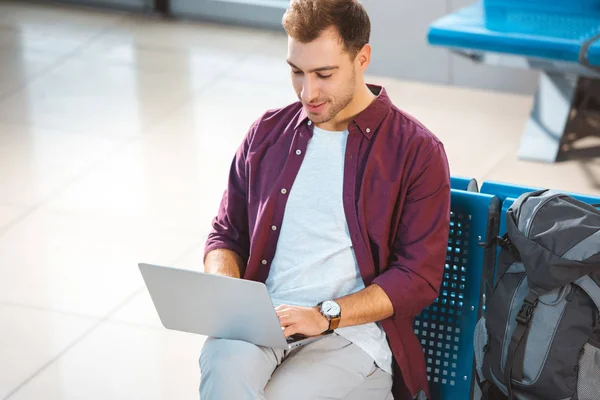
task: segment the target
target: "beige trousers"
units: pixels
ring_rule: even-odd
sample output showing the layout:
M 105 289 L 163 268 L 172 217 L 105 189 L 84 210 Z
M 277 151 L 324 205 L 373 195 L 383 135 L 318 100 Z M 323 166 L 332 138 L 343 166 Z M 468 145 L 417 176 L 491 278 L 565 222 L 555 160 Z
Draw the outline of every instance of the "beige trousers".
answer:
M 377 367 L 372 358 L 355 345 L 335 333 L 328 337 L 293 350 L 288 351 L 257 346 L 246 342 L 209 338 L 203 347 L 200 358 L 201 381 L 200 386 L 200 400 L 242 400 L 246 399 L 273 400 L 339 399 L 352 400 L 392 400 L 392 376 Z

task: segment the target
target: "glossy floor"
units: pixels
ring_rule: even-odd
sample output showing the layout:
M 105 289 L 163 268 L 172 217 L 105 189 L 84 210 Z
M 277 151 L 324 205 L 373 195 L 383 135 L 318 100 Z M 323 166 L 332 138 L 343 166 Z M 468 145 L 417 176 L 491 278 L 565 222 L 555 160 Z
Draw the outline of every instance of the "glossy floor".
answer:
M 265 110 L 295 101 L 285 61 L 286 37 L 276 33 L 203 23 L 167 21 L 130 14 L 60 6 L 44 6 L 0 1 L 0 399 L 196 399 L 199 374 L 196 361 L 204 338 L 163 329 L 136 267 L 140 260 L 200 270 L 203 243 L 223 190 L 231 156 L 252 121 Z M 597 160 L 545 165 L 517 161 L 514 153 L 532 101 L 529 97 L 436 86 L 371 77 L 370 82 L 385 84 L 394 102 L 429 126 L 445 142 L 453 174 L 495 179 L 600 194 L 600 164 Z

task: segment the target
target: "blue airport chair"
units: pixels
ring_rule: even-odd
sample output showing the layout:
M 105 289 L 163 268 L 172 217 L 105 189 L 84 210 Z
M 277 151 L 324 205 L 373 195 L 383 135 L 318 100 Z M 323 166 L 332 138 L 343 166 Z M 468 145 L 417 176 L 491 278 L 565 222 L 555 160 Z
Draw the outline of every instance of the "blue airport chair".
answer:
M 439 297 L 415 319 L 414 329 L 424 349 L 432 400 L 451 399 L 470 399 L 476 383 L 474 379 L 474 365 L 473 336 L 476 324 L 483 311 L 482 293 L 484 292 L 484 283 L 489 272 L 483 265 L 494 265 L 495 255 L 491 249 L 484 249 L 479 243 L 497 235 L 497 225 L 500 209 L 500 202 L 495 196 L 456 189 L 452 189 L 451 198 L 451 221 L 444 275 Z
M 451 176 L 451 188 L 466 191 L 475 192 L 479 192 L 478 183 L 475 178 L 470 178 L 459 176 Z
M 598 103 L 600 99 L 600 0 L 483 0 L 440 18 L 431 24 L 428 33 L 428 40 L 431 45 L 446 48 L 477 63 L 539 70 L 541 72 L 534 104 L 524 131 L 518 153 L 519 158 L 534 161 L 553 162 L 566 157 L 566 153 L 598 154 L 598 149 L 584 150 L 574 148 L 571 143 L 582 137 L 596 135 L 598 131 L 586 116 L 600 114 Z

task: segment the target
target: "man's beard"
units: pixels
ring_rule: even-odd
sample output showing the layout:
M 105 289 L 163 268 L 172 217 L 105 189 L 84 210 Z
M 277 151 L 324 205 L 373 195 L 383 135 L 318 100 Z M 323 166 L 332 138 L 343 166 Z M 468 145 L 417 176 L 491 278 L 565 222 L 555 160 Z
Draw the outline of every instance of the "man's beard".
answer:
M 355 69 L 353 69 L 350 82 L 345 91 L 337 98 L 333 102 L 329 101 L 327 103 L 328 109 L 325 114 L 315 115 L 311 118 L 312 122 L 316 124 L 320 124 L 328 122 L 332 120 L 343 110 L 352 102 L 355 93 L 356 87 L 356 74 Z

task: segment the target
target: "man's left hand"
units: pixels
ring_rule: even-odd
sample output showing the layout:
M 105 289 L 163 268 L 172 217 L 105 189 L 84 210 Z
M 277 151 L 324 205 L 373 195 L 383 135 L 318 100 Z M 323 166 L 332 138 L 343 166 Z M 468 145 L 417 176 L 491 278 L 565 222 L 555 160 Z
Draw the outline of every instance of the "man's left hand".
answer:
M 286 338 L 295 334 L 301 334 L 308 337 L 312 336 L 316 336 L 321 334 L 329 328 L 329 320 L 321 314 L 318 307 L 305 307 L 282 305 L 275 309 L 281 325 L 284 329 L 284 334 Z

